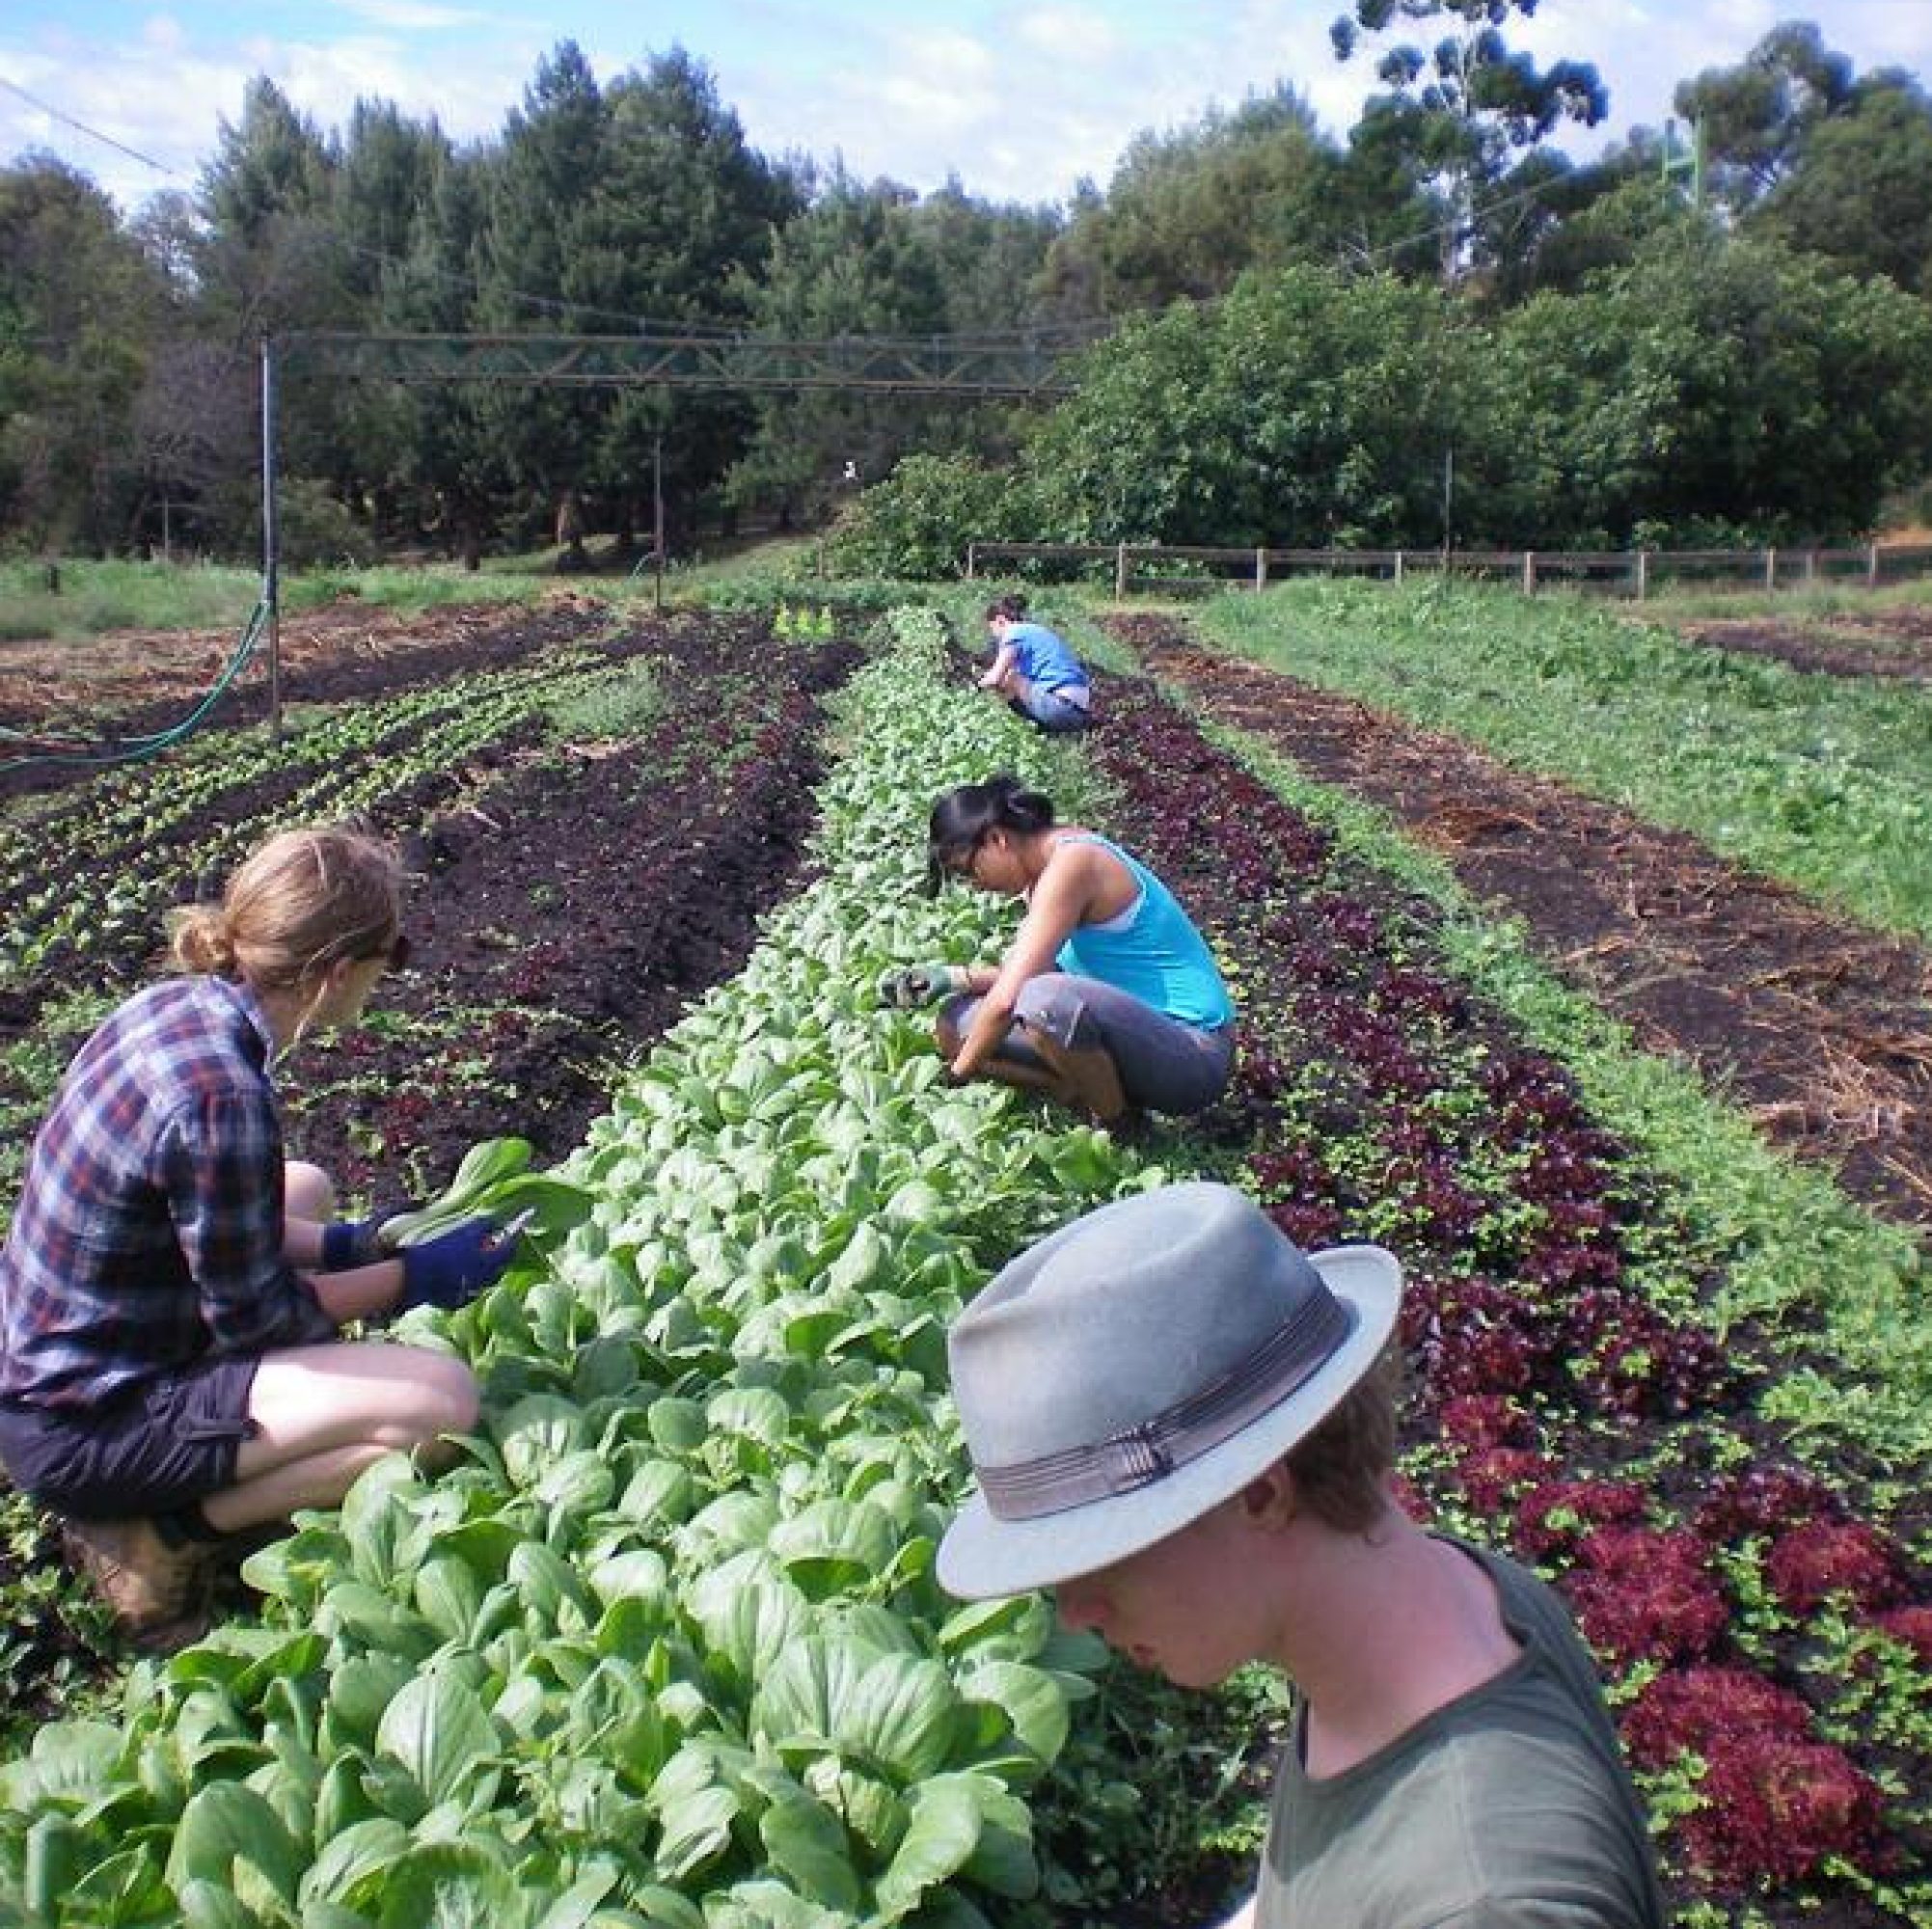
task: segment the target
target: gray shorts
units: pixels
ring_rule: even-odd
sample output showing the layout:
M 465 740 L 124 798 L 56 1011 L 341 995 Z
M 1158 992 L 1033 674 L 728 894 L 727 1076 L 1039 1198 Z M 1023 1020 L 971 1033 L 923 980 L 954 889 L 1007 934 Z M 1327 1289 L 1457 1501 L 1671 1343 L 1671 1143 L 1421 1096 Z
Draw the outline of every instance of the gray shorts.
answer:
M 1100 979 L 1056 972 L 1034 977 L 1021 988 L 1015 1017 L 1069 1049 L 1104 1048 L 1113 1061 L 1130 1104 L 1167 1114 L 1190 1114 L 1204 1109 L 1225 1091 L 1234 1068 L 1236 1046 L 1233 1023 L 1211 1031 L 1178 1020 Z M 1036 1068 L 1043 1063 L 1017 1023 L 994 1055 Z M 970 1026 L 981 1000 L 964 994 L 946 1002 L 941 1015 L 963 1038 Z

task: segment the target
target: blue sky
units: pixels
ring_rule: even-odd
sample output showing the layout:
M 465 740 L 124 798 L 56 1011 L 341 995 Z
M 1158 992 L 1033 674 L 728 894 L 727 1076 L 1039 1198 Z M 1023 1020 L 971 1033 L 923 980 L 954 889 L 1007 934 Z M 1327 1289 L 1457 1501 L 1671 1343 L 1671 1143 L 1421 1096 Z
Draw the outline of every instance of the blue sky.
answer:
M 358 96 L 386 98 L 465 139 L 497 133 L 546 51 L 573 38 L 606 80 L 675 42 L 708 65 L 754 146 L 771 154 L 800 151 L 926 192 L 956 175 L 968 191 L 996 201 L 1061 202 L 1083 176 L 1104 186 L 1124 148 L 1141 129 L 1177 127 L 1285 78 L 1304 92 L 1332 132 L 1346 131 L 1371 80 L 1369 60 L 1337 64 L 1326 32 L 1344 0 L 951 0 L 939 8 L 868 0 L 635 0 L 541 8 L 502 0 L 187 0 L 172 7 L 116 0 L 7 0 L 0 29 L 0 160 L 42 149 L 89 174 L 128 208 L 157 187 L 192 188 L 254 74 L 265 73 L 324 128 L 340 128 Z M 1809 17 L 1861 68 L 1895 64 L 1932 80 L 1932 0 L 1544 0 L 1533 20 L 1510 29 L 1511 41 L 1542 59 L 1592 60 L 1611 91 L 1612 124 L 1569 146 L 1588 154 L 1635 124 L 1660 125 L 1675 82 L 1706 66 L 1734 64 L 1781 18 Z

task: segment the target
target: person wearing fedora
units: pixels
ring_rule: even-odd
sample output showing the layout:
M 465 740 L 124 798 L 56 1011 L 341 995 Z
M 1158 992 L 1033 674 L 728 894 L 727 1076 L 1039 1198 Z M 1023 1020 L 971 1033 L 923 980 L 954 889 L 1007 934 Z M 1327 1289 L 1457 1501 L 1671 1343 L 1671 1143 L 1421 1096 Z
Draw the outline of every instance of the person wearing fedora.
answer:
M 1552 1589 L 1509 1558 L 1424 1530 L 1391 1495 L 1396 1410 L 1389 1360 L 1401 1286 L 1394 1256 L 1362 1244 L 1306 1255 L 1238 1189 L 1200 1181 L 1156 1188 L 1090 1212 L 1020 1254 L 971 1302 L 948 1336 L 953 1390 L 978 1485 L 942 1537 L 939 1581 L 965 1599 L 1054 1588 L 1062 1619 L 1184 1686 L 1210 1687 L 1252 1660 L 1280 1667 L 1296 1693 L 1255 1894 L 1226 1925 L 1233 1929 L 1663 1929 L 1664 1910 L 1646 1827 L 1588 1651 Z
M 927 891 L 932 896 L 949 876 L 979 889 L 1020 898 L 1026 908 L 1019 932 L 999 965 L 937 964 L 887 971 L 878 983 L 881 1003 L 905 1008 L 939 1001 L 935 1037 L 956 1079 L 983 1077 L 1040 1091 L 1107 1126 L 1130 1128 L 1141 1111 L 1197 1114 L 1226 1090 L 1236 1059 L 1236 1009 L 1208 946 L 1165 883 L 1129 853 L 1088 829 L 1057 822 L 1052 801 L 1006 774 L 949 790 L 936 801 L 929 817 Z

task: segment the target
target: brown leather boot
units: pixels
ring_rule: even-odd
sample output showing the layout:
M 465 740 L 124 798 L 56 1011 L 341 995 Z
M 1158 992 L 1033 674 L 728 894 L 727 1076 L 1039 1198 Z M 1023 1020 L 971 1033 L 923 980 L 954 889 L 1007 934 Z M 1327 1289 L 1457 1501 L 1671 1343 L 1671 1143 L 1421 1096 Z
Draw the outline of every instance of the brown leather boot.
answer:
M 68 1556 L 86 1575 L 131 1643 L 150 1651 L 171 1651 L 191 1642 L 206 1630 L 207 1548 L 200 1544 L 169 1546 L 150 1520 L 134 1518 L 115 1520 L 63 1520 L 63 1537 Z

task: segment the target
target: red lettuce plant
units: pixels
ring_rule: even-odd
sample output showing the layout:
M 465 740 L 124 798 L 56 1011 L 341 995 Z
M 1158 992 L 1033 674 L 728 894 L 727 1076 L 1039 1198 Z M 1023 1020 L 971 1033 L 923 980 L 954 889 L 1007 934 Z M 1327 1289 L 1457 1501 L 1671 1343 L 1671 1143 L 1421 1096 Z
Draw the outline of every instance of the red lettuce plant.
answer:
M 1876 1784 L 1837 1747 L 1759 1732 L 1721 1737 L 1712 1742 L 1700 1790 L 1704 1805 L 1682 1820 L 1680 1837 L 1688 1861 L 1715 1885 L 1740 1892 L 1769 1884 L 1797 1882 L 1817 1872 L 1829 1857 L 1872 1869 L 1887 1861 L 1878 1835 L 1884 1801 Z
M 1855 1609 L 1868 1611 L 1891 1604 L 1902 1589 L 1898 1552 L 1890 1538 L 1868 1525 L 1850 1521 L 1815 1520 L 1777 1535 L 1767 1552 L 1764 1562 L 1766 1578 L 1777 1596 L 1794 1613 L 1810 1614 L 1835 1595 L 1845 1597 Z
M 1726 1739 L 1747 1734 L 1794 1740 L 1806 1738 L 1810 1730 L 1810 1709 L 1799 1696 L 1764 1675 L 1743 1668 L 1703 1666 L 1663 1671 L 1645 1685 L 1622 1718 L 1622 1734 L 1633 1760 L 1649 1767 L 1663 1767 L 1686 1752 L 1706 1756 Z
M 1573 1555 L 1582 1537 L 1602 1526 L 1635 1524 L 1643 1520 L 1646 1506 L 1646 1492 L 1636 1482 L 1586 1480 L 1555 1481 L 1540 1484 L 1524 1497 L 1517 1508 L 1517 1542 L 1533 1559 Z
M 1728 1630 L 1731 1611 L 1705 1565 L 1702 1542 L 1687 1532 L 1617 1525 L 1594 1529 L 1579 1543 L 1579 1565 L 1565 1580 L 1584 1632 L 1592 1644 L 1624 1666 L 1646 1660 L 1667 1663 L 1698 1659 L 1709 1654 Z

